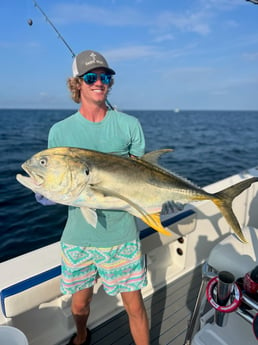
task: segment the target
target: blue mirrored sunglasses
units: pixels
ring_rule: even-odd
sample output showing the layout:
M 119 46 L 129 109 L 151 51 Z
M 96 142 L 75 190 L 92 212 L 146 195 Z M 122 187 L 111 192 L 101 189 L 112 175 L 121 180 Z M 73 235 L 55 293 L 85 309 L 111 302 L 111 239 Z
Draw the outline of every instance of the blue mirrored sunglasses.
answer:
M 82 77 L 85 83 L 89 85 L 94 84 L 97 80 L 99 76 L 101 78 L 99 79 L 103 82 L 102 83 L 107 85 L 111 83 L 112 77 L 112 75 L 104 73 L 97 74 L 97 73 L 90 72 L 83 75 Z

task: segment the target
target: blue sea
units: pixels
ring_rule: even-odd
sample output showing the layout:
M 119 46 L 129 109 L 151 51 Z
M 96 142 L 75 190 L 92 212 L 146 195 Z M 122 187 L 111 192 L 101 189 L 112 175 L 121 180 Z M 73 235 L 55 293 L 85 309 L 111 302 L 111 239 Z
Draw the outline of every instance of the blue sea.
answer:
M 173 148 L 174 152 L 164 155 L 159 163 L 166 168 L 193 181 L 201 187 L 239 172 L 250 167 L 256 166 L 258 162 L 258 111 L 155 111 L 134 111 L 125 111 L 135 116 L 140 120 L 146 137 L 146 150 L 150 151 L 162 148 Z M 33 154 L 47 147 L 47 138 L 49 129 L 51 125 L 71 114 L 73 110 L 21 110 L 1 109 L 0 114 L 0 164 L 0 262 L 41 247 L 59 240 L 66 220 L 66 207 L 60 205 L 44 207 L 37 203 L 32 192 L 18 183 L 15 177 L 17 173 L 22 173 L 21 164 Z

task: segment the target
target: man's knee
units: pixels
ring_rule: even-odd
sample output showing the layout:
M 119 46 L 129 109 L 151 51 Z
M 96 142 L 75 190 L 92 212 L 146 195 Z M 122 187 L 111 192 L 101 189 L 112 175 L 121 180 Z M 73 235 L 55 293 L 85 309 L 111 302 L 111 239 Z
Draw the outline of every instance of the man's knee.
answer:
M 72 295 L 72 303 L 71 305 L 72 313 L 76 315 L 81 315 L 89 312 L 90 304 L 92 299 L 92 295 L 91 291 L 88 291 L 82 290 L 77 292 Z
M 141 315 L 145 313 L 145 307 L 143 301 L 142 296 L 140 291 L 136 291 L 133 293 L 126 293 L 122 296 L 123 302 L 125 309 L 130 316 L 137 316 Z

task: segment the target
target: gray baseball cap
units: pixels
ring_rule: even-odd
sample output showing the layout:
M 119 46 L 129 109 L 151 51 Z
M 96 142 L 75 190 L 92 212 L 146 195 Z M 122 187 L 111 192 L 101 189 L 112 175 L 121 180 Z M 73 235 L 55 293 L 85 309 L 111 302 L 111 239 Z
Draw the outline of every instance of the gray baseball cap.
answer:
M 86 50 L 78 54 L 74 59 L 72 66 L 73 76 L 76 77 L 81 76 L 90 71 L 97 68 L 103 68 L 107 70 L 111 75 L 115 74 L 115 71 L 109 67 L 107 62 L 105 58 L 99 53 L 95 51 L 90 50 Z

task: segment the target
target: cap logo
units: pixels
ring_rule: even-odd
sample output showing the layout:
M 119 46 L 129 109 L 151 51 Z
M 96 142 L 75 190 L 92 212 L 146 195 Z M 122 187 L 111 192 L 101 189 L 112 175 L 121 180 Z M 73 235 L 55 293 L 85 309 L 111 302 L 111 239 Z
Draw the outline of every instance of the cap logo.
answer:
M 93 62 L 96 62 L 96 55 L 93 51 L 90 55 L 90 57 L 92 57 Z
M 93 59 L 87 62 L 85 62 L 85 64 L 86 66 L 94 64 L 98 64 L 102 65 L 105 64 L 103 60 L 101 60 L 97 59 L 97 56 L 93 51 L 89 56 Z

